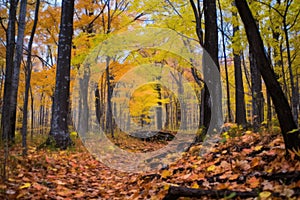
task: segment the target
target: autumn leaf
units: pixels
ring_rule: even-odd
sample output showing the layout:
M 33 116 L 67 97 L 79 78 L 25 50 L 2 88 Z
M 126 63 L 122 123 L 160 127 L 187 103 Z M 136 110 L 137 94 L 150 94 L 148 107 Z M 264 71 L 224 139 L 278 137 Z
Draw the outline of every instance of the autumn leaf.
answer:
M 263 146 L 257 145 L 259 146 L 255 146 L 254 150 L 257 151 L 261 150 Z
M 230 178 L 227 179 L 232 180 L 236 180 L 239 176 L 239 174 L 234 174 L 228 177 Z
M 259 186 L 260 184 L 259 178 L 258 180 L 256 177 L 251 177 L 251 178 L 247 180 L 248 185 L 249 183 L 250 188 L 255 188 Z
M 252 159 L 250 166 L 253 168 L 259 165 L 260 164 L 260 160 L 262 160 L 258 157 L 256 157 Z
M 259 193 L 259 197 L 265 199 L 271 196 L 272 193 L 268 191 L 264 191 Z
M 171 176 L 171 172 L 168 170 L 163 170 L 161 174 L 162 179 L 163 178 L 167 178 Z
M 31 183 L 24 183 L 23 185 L 19 187 L 19 189 L 23 189 L 31 187 Z
M 197 182 L 193 182 L 191 186 L 191 188 L 198 189 L 199 187 L 198 183 Z
M 216 167 L 215 165 L 212 165 L 208 167 L 207 170 L 209 172 L 214 171 Z

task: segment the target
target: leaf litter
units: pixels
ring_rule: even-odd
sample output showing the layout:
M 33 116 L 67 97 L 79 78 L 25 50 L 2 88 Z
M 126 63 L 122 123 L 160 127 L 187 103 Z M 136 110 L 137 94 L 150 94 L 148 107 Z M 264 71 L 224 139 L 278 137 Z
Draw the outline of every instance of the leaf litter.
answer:
M 283 140 L 281 136 L 268 133 L 255 133 L 247 131 L 239 136 L 228 138 L 223 142 L 216 143 L 212 151 L 201 157 L 199 155 L 201 144 L 191 147 L 180 159 L 161 170 L 155 172 L 135 173 L 127 173 L 114 170 L 104 165 L 89 154 L 78 140 L 75 149 L 64 151 L 52 151 L 48 149 L 44 149 L 37 151 L 30 146 L 29 156 L 25 157 L 20 156 L 21 149 L 17 147 L 13 148 L 10 153 L 9 177 L 7 181 L 0 182 L 0 199 L 128 199 L 164 199 L 172 187 L 179 187 L 198 190 L 208 191 L 201 199 L 211 199 L 209 191 L 215 192 L 228 190 L 233 192 L 220 198 L 243 198 L 238 196 L 242 192 L 249 192 L 257 195 L 246 199 L 296 199 L 300 197 L 300 162 L 295 160 L 286 160 Z M 128 140 L 124 145 L 129 146 Z

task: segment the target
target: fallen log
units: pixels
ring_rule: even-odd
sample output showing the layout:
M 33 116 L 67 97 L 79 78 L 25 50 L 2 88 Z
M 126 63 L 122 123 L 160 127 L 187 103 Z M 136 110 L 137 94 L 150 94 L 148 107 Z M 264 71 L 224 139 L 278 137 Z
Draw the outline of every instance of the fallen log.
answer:
M 221 190 L 207 190 L 190 188 L 174 186 L 170 186 L 170 187 L 167 194 L 164 198 L 163 200 L 174 200 L 180 197 L 188 197 L 193 198 L 207 197 L 220 199 L 221 198 L 228 197 L 228 196 L 244 198 L 257 197 L 260 195 L 257 191 L 243 191 Z

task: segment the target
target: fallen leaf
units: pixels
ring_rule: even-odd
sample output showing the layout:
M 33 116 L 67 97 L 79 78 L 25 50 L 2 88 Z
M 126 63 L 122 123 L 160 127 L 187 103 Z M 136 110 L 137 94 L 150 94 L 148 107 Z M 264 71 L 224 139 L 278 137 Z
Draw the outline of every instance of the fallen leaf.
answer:
M 171 176 L 171 172 L 167 170 L 163 170 L 161 174 L 162 179 L 163 178 L 167 178 Z
M 23 185 L 19 187 L 19 189 L 23 189 L 31 187 L 31 183 L 27 183 L 23 184 Z
M 250 188 L 254 188 L 258 187 L 260 183 L 259 179 L 258 179 L 255 177 L 250 177 L 252 178 L 248 179 L 247 183 L 249 184 Z
M 263 146 L 258 146 L 260 145 L 256 146 L 255 146 L 254 150 L 257 151 L 261 150 Z
M 164 190 L 169 190 L 170 186 L 171 185 L 168 184 L 164 185 Z
M 266 198 L 270 197 L 272 193 L 268 191 L 262 191 L 264 192 L 260 192 L 259 195 L 260 198 Z
M 191 186 L 191 188 L 198 189 L 199 187 L 198 183 L 197 182 L 193 182 Z
M 260 157 L 256 157 L 252 159 L 251 164 L 250 164 L 252 168 L 253 168 L 259 165 L 260 163 L 260 159 L 261 161 Z
M 239 174 L 234 174 L 228 177 L 230 178 L 227 179 L 232 180 L 236 180 L 239 176 Z
M 215 170 L 216 166 L 214 165 L 212 165 L 208 167 L 207 170 L 208 172 L 213 171 Z

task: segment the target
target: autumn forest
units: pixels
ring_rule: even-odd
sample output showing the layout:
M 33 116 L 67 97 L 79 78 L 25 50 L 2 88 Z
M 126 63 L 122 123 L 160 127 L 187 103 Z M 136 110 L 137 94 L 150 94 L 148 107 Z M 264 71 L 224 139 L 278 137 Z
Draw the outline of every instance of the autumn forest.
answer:
M 0 0 L 0 189 L 0 199 L 201 199 L 300 199 L 300 99 L 300 0 L 121 0 Z

